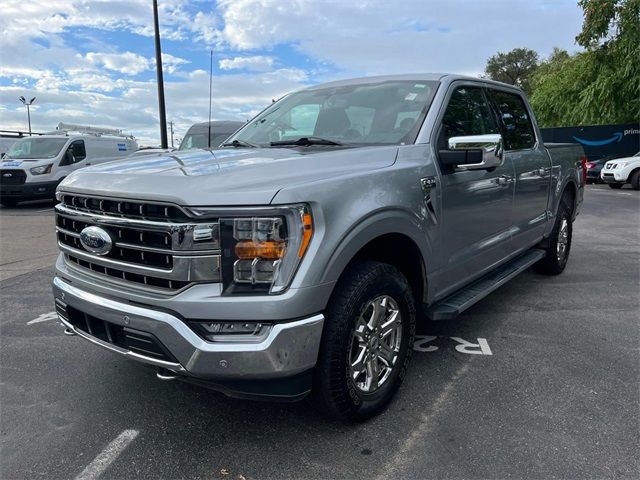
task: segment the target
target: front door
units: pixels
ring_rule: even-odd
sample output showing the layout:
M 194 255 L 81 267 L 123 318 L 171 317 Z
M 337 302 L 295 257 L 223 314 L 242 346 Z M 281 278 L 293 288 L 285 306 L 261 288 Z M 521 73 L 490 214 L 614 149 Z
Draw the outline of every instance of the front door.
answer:
M 491 170 L 466 170 L 460 167 L 450 172 L 442 168 L 442 221 L 440 233 L 444 267 L 439 276 L 439 283 L 447 287 L 439 293 L 444 295 L 486 271 L 506 257 L 510 251 L 512 207 L 514 192 L 514 170 L 510 159 L 504 157 L 503 165 Z M 448 139 L 452 137 L 493 134 L 499 134 L 497 116 L 490 104 L 484 88 L 478 85 L 463 84 L 458 86 L 454 84 L 441 123 L 437 141 L 439 150 L 448 148 Z

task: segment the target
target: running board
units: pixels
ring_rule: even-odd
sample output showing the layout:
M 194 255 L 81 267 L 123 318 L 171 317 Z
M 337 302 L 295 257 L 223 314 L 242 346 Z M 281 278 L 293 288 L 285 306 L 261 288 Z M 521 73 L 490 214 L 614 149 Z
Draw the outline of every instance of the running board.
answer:
M 432 320 L 445 320 L 454 319 L 464 311 L 525 270 L 545 256 L 545 251 L 533 249 L 518 257 L 506 264 L 494 270 L 488 274 L 433 305 L 425 308 L 425 315 Z

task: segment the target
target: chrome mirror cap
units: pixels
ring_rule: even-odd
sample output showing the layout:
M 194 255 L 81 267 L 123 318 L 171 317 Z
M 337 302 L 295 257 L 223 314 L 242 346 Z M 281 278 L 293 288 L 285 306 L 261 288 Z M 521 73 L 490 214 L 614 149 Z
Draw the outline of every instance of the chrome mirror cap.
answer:
M 448 146 L 449 150 L 482 150 L 482 161 L 478 163 L 459 165 L 459 168 L 469 170 L 491 169 L 501 166 L 503 162 L 503 144 L 501 134 L 485 134 L 483 135 L 476 135 L 452 137 L 448 139 Z

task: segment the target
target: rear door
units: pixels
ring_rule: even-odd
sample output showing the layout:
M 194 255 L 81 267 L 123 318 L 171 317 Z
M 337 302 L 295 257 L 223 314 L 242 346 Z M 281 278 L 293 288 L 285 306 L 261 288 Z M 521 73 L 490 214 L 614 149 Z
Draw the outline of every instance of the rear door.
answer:
M 528 248 L 542 239 L 546 225 L 550 179 L 551 179 L 551 160 L 545 147 L 538 139 L 527 104 L 522 96 L 515 92 L 490 88 L 489 92 L 499 116 L 505 151 L 505 158 L 512 162 L 515 172 L 515 187 L 513 217 L 513 250 Z
M 441 168 L 442 196 L 442 220 L 440 241 L 445 263 L 439 283 L 448 287 L 440 293 L 446 294 L 484 272 L 505 258 L 510 251 L 512 205 L 513 201 L 513 167 L 509 158 L 505 158 L 502 166 L 488 170 L 468 170 L 460 168 L 448 172 Z M 497 116 L 491 106 L 483 86 L 475 84 L 455 83 L 451 88 L 444 113 L 441 118 L 437 140 L 437 150 L 447 149 L 449 137 L 495 134 L 499 133 Z

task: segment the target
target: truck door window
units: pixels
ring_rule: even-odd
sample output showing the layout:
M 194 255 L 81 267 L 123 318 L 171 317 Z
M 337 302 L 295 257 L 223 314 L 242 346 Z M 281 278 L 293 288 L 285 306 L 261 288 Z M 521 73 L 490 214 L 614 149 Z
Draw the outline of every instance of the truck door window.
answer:
M 519 95 L 501 91 L 493 90 L 492 96 L 498 110 L 502 124 L 504 141 L 506 150 L 532 149 L 535 144 L 535 136 L 534 129 L 523 99 Z
M 458 87 L 453 93 L 450 99 L 442 121 L 443 127 L 440 134 L 439 143 L 440 148 L 447 148 L 449 138 L 453 137 L 462 136 L 480 135 L 498 133 L 496 121 L 491 109 L 488 101 L 484 94 L 483 89 L 479 87 L 473 87 L 466 86 L 462 87 Z
M 76 140 L 70 144 L 69 149 L 73 153 L 74 157 L 74 161 L 77 162 L 82 160 L 86 158 L 86 154 L 85 145 L 83 140 Z

